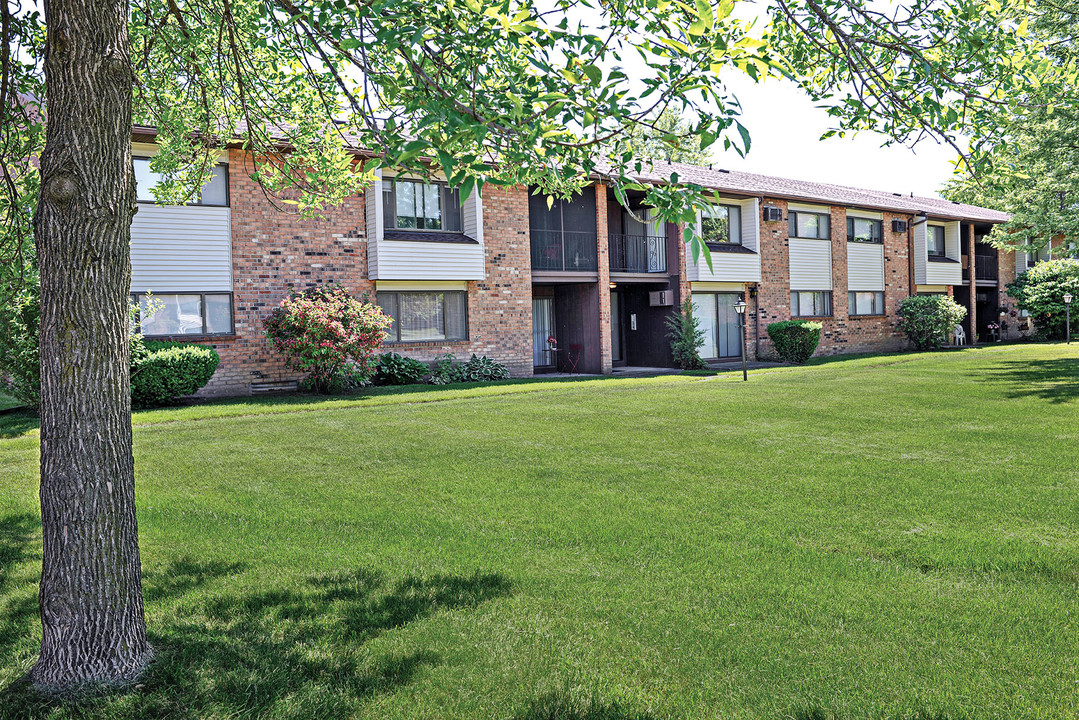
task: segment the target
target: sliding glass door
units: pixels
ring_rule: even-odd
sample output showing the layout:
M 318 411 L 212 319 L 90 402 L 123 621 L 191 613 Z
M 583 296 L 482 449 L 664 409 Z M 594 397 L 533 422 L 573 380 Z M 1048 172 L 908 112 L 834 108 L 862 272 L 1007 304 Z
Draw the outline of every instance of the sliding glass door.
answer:
M 554 353 L 550 352 L 550 346 L 548 340 L 553 334 L 553 297 L 534 297 L 532 302 L 533 306 L 533 351 L 534 367 L 552 367 L 555 363 Z
M 705 337 L 699 351 L 703 358 L 710 359 L 740 356 L 741 351 L 739 345 L 740 339 L 738 319 L 734 306 L 741 297 L 736 293 L 692 293 L 692 299 L 695 316 L 700 319 L 700 327 L 704 331 Z

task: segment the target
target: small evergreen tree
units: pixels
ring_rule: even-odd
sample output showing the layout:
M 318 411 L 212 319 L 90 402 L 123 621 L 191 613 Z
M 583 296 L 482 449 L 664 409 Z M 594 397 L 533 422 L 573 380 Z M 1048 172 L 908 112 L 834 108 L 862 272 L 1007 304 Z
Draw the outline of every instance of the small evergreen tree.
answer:
M 692 302 L 688 297 L 681 307 L 680 312 L 669 316 L 666 320 L 673 358 L 678 367 L 685 370 L 703 369 L 705 364 L 699 353 L 699 348 L 704 343 L 705 333 L 700 327 L 700 319 L 694 316 Z

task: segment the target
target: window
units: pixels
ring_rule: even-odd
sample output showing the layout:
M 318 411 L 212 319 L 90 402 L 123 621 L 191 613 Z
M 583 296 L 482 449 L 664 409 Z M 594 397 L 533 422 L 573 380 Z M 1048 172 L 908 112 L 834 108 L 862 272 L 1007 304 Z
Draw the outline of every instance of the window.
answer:
M 139 307 L 138 318 L 138 329 L 147 336 L 212 335 L 225 335 L 233 333 L 232 298 L 230 293 L 147 294 L 139 293 L 132 297 Z M 148 307 L 156 310 L 150 313 Z
M 809 238 L 830 239 L 830 214 L 795 211 L 790 211 L 788 215 L 789 223 L 789 236 L 797 238 Z
M 459 192 L 443 183 L 395 179 L 385 180 L 383 187 L 384 216 L 387 229 L 430 231 L 462 232 L 462 211 Z
M 791 291 L 791 317 L 832 317 L 832 291 Z
M 927 245 L 928 255 L 934 257 L 945 257 L 945 231 L 944 227 L 938 226 L 927 226 Z
M 870 291 L 866 292 L 860 291 L 849 291 L 849 315 L 855 316 L 870 315 L 884 315 L 884 294 L 881 290 L 876 292 Z
M 388 342 L 419 342 L 445 340 L 467 340 L 467 310 L 466 293 L 462 291 L 421 291 L 417 292 L 377 292 L 377 302 L 386 314 L 395 320 L 389 331 Z
M 703 210 L 701 214 L 701 231 L 703 242 L 720 243 L 741 244 L 741 207 L 736 205 L 716 205 Z
M 882 221 L 878 220 L 849 217 L 847 219 L 847 238 L 848 242 L 854 242 L 875 243 L 879 244 L 883 242 L 882 227 Z
M 192 205 L 219 206 L 225 207 L 229 205 L 228 191 L 228 170 L 226 164 L 219 164 L 211 170 L 211 178 L 203 187 L 198 196 L 190 200 L 185 204 Z M 137 191 L 137 201 L 151 203 L 156 202 L 152 189 L 162 181 L 162 174 L 153 171 L 150 167 L 150 158 L 136 157 L 133 160 Z

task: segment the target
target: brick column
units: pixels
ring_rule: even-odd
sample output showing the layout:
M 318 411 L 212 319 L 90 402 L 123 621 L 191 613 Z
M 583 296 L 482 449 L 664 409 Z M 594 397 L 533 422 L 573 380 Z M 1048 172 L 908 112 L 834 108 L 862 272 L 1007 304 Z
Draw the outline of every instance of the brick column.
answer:
M 969 342 L 973 345 L 976 341 L 977 319 L 976 315 L 977 289 L 975 250 L 975 237 L 973 223 L 966 226 L 968 230 L 966 241 L 968 246 L 968 258 L 970 290 L 968 304 Z
M 596 203 L 597 248 L 598 280 L 597 286 L 599 314 L 600 370 L 604 375 L 612 373 L 613 361 L 611 326 L 610 274 L 609 253 L 609 242 L 607 216 L 607 187 L 598 182 L 595 186 Z
M 830 212 L 830 227 L 832 263 L 832 294 L 833 316 L 832 323 L 834 327 L 832 339 L 833 347 L 824 351 L 831 355 L 842 350 L 851 332 L 849 317 L 848 285 L 849 281 L 848 269 L 846 208 L 833 206 Z

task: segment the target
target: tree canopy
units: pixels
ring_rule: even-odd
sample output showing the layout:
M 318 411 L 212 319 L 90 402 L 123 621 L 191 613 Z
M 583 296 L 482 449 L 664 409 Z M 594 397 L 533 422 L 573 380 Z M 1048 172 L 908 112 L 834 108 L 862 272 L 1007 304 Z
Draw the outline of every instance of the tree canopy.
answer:
M 1032 83 L 1017 101 L 1000 108 L 995 119 L 998 132 L 983 139 L 979 145 L 976 161 L 961 165 L 962 173 L 950 182 L 943 192 L 948 199 L 990 207 L 1011 213 L 1011 220 L 995 228 L 991 238 L 996 245 L 1021 251 L 1039 249 L 1058 236 L 1072 242 L 1079 240 L 1079 100 L 1075 83 L 1061 84 L 1051 82 L 1043 85 Z M 1072 78 L 1079 61 L 1079 9 L 1047 0 L 1038 0 L 1023 9 L 1026 32 L 1040 44 L 1045 61 L 1051 64 L 1053 77 Z M 1079 249 L 1066 243 L 1055 252 L 1079 253 Z

